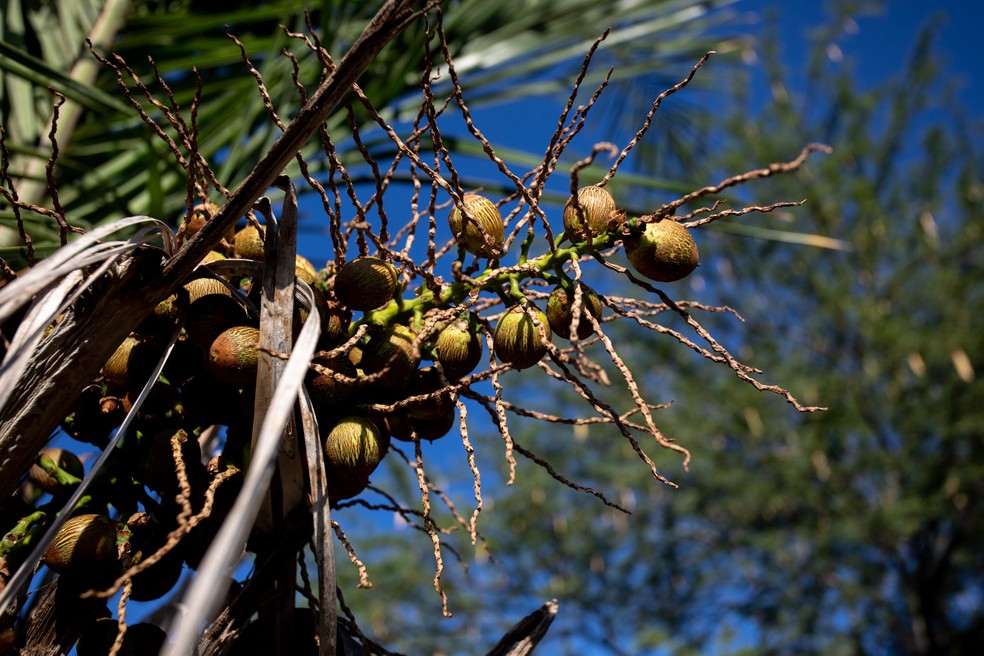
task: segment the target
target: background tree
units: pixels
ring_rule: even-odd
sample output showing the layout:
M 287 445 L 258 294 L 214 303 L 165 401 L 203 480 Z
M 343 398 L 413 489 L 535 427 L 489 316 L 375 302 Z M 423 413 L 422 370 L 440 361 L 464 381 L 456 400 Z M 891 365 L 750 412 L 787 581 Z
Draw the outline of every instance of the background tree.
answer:
M 496 567 L 461 574 L 462 606 L 466 583 L 481 583 L 480 607 L 513 608 L 532 593 L 560 599 L 561 612 L 551 632 L 552 648 L 569 653 L 905 653 L 970 653 L 984 638 L 982 484 L 984 477 L 982 390 L 978 378 L 983 345 L 974 321 L 982 309 L 982 154 L 980 129 L 955 102 L 929 27 L 913 45 L 909 61 L 892 77 L 872 84 L 826 58 L 843 34 L 839 20 L 818 33 L 803 87 L 793 86 L 775 33 L 764 40 L 761 56 L 774 95 L 764 108 L 741 78 L 734 91 L 746 99 L 716 136 L 725 144 L 710 171 L 735 170 L 785 158 L 804 136 L 833 145 L 833 154 L 817 166 L 735 196 L 736 206 L 781 198 L 808 198 L 807 204 L 785 213 L 729 219 L 700 243 L 716 260 L 699 272 L 707 289 L 743 314 L 745 324 L 724 313 L 708 322 L 734 352 L 830 411 L 806 416 L 789 413 L 778 398 L 760 395 L 725 372 L 703 368 L 699 356 L 678 348 L 672 339 L 637 341 L 627 359 L 653 363 L 643 387 L 654 397 L 679 403 L 659 413 L 669 436 L 697 436 L 691 473 L 671 472 L 682 488 L 671 492 L 650 483 L 620 442 L 607 440 L 604 428 L 530 430 L 521 437 L 569 477 L 601 489 L 633 511 L 630 518 L 558 485 L 534 466 L 521 471 L 512 493 L 498 497 L 485 532 Z M 415 629 L 418 608 L 379 606 L 369 591 L 363 612 L 413 654 L 440 648 Z M 494 619 L 479 611 L 462 622 L 461 635 L 496 630 Z M 407 570 L 404 553 L 399 565 L 384 566 L 389 587 Z M 381 557 L 401 539 L 388 531 L 380 537 Z M 652 319 L 683 331 L 687 328 L 665 311 Z

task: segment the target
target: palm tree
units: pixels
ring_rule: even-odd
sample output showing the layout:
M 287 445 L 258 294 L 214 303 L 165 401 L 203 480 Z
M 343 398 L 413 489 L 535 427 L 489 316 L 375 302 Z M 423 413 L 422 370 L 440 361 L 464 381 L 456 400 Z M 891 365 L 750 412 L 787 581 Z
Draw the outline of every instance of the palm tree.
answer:
M 68 269 L 72 244 L 94 245 L 122 226 L 112 222 L 121 217 L 158 216 L 173 224 L 191 217 L 194 205 L 209 199 L 221 208 L 196 238 L 162 262 L 129 255 L 83 310 L 74 305 L 50 336 L 31 335 L 39 350 L 28 364 L 5 366 L 5 374 L 18 371 L 17 385 L 4 392 L 0 442 L 8 456 L 0 465 L 5 497 L 74 400 L 121 341 L 152 308 L 185 279 L 202 257 L 282 174 L 314 186 L 342 171 L 366 170 L 364 150 L 376 152 L 393 144 L 374 123 L 410 123 L 418 110 L 422 60 L 434 63 L 429 89 L 448 95 L 447 70 L 436 66 L 443 54 L 425 50 L 436 19 L 423 20 L 412 8 L 422 3 L 390 0 L 379 14 L 365 3 L 323 2 L 315 6 L 297 1 L 242 4 L 110 0 L 105 2 L 65 0 L 39 4 L 12 2 L 6 6 L 0 52 L 0 103 L 4 118 L 3 206 L 0 212 L 5 247 L 0 251 L 7 274 L 46 257 L 53 276 Z M 622 74 L 634 78 L 691 66 L 713 43 L 707 33 L 721 18 L 715 11 L 734 0 L 621 2 L 611 6 L 589 0 L 543 0 L 516 12 L 515 3 L 463 0 L 445 2 L 444 41 L 473 109 L 483 103 L 558 91 L 606 26 L 615 27 L 597 57 L 626 64 Z M 344 97 L 356 79 L 374 110 Z M 274 405 L 293 368 L 289 362 L 278 387 L 272 378 L 268 401 Z M 447 139 L 451 154 L 474 152 L 474 141 Z M 48 288 L 21 285 L 19 301 Z M 48 643 L 62 643 L 78 631 L 46 635 Z M 0 323 L 15 319 L 13 305 L 0 309 Z M 283 554 L 276 545 L 259 550 L 267 557 Z M 303 354 L 304 332 L 293 349 Z M 334 635 L 322 634 L 323 644 L 334 644 Z M 165 248 L 169 253 L 171 236 L 163 229 Z M 347 54 L 342 61 L 318 53 Z M 285 189 L 285 213 L 293 201 Z M 58 300 L 72 299 L 66 286 Z M 146 223 L 133 219 L 131 232 Z M 202 609 L 217 604 L 214 594 Z M 280 434 L 288 412 L 273 433 Z M 341 101 L 347 111 L 332 111 Z M 148 239 L 141 231 L 132 240 Z

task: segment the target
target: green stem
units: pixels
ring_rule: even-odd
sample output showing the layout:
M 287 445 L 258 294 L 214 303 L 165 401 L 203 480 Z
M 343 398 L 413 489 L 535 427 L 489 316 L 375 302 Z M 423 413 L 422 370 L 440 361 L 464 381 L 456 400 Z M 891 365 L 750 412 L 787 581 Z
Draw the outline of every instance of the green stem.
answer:
M 582 242 L 563 248 L 559 247 L 562 237 L 557 237 L 555 250 L 537 258 L 520 263 L 518 271 L 515 267 L 487 270 L 473 280 L 479 284 L 475 286 L 463 281 L 457 281 L 442 289 L 438 296 L 433 290 L 424 288 L 417 297 L 410 299 L 401 298 L 392 301 L 385 307 L 365 313 L 361 319 L 351 324 L 349 334 L 353 336 L 361 324 L 388 326 L 412 316 L 420 316 L 429 309 L 447 307 L 461 302 L 475 289 L 490 291 L 499 290 L 508 282 L 512 295 L 522 297 L 520 284 L 527 279 L 538 278 L 549 280 L 555 279 L 554 272 L 562 272 L 562 267 L 565 262 L 576 259 L 583 255 L 610 247 L 621 237 L 621 231 L 614 231 L 595 238 L 589 242 Z M 630 225 L 634 226 L 637 219 L 630 219 Z

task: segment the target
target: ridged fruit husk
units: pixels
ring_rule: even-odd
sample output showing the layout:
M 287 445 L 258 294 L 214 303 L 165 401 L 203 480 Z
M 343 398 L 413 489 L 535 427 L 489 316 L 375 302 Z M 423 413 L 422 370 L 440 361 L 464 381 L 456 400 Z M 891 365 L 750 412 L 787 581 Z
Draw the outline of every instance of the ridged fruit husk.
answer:
M 117 547 L 118 523 L 103 515 L 97 514 L 82 514 L 67 520 L 45 552 L 43 562 L 52 570 L 60 574 L 71 576 L 77 581 L 90 580 L 90 573 L 93 579 L 103 579 L 108 572 L 113 572 L 119 569 L 118 551 Z
M 596 237 L 619 227 L 624 221 L 624 214 L 618 211 L 615 201 L 609 192 L 603 188 L 595 186 L 589 186 L 578 189 L 577 198 L 578 207 L 575 207 L 573 198 L 569 199 L 564 209 L 563 216 L 566 236 L 573 242 L 579 242 Z
M 208 357 L 207 370 L 218 380 L 239 386 L 255 385 L 258 361 L 259 330 L 251 326 L 235 326 L 220 333 L 211 344 Z
M 690 274 L 698 264 L 698 251 L 696 243 L 688 230 L 674 220 L 667 218 L 656 222 L 648 223 L 643 231 L 624 238 L 626 254 L 634 269 L 643 276 L 652 280 L 662 282 L 671 282 L 679 280 Z
M 295 260 L 295 274 L 297 278 L 309 285 L 314 285 L 317 277 L 317 270 L 311 262 L 306 258 L 298 254 L 297 253 Z
M 317 305 L 322 321 L 322 330 L 321 343 L 332 346 L 343 340 L 347 336 L 347 332 L 352 316 L 351 311 L 342 304 L 334 300 L 326 300 L 324 307 Z M 321 294 L 320 290 L 317 294 Z
M 493 337 L 493 346 L 495 355 L 501 362 L 512 365 L 516 369 L 524 369 L 532 366 L 539 362 L 547 352 L 547 342 L 553 337 L 546 315 L 530 302 L 530 311 L 534 312 L 543 328 L 545 334 L 542 337 L 537 327 L 521 306 L 513 306 L 498 320 Z
M 106 362 L 103 366 L 102 372 L 107 381 L 119 389 L 125 389 L 132 385 L 143 385 L 151 373 L 160 355 L 153 341 L 149 338 L 137 335 L 132 335 L 127 337 Z
M 435 347 L 437 354 L 437 359 L 442 366 L 445 376 L 450 380 L 456 380 L 471 373 L 477 366 L 481 360 L 482 352 L 482 342 L 478 331 L 472 327 L 467 319 L 460 319 L 445 327 L 439 334 L 435 341 Z
M 392 264 L 380 258 L 365 256 L 346 262 L 337 272 L 334 279 L 334 295 L 345 306 L 353 310 L 364 311 L 373 310 L 390 301 L 396 292 L 398 281 L 398 272 Z
M 470 253 L 485 257 L 494 257 L 500 254 L 504 239 L 504 229 L 503 220 L 498 208 L 492 201 L 478 194 L 466 193 L 462 199 L 468 214 L 474 219 L 466 221 L 458 205 L 453 207 L 449 216 L 449 226 L 457 242 L 463 246 Z
M 243 307 L 231 295 L 216 293 L 205 295 L 191 302 L 184 325 L 185 331 L 189 340 L 203 349 L 208 349 L 218 334 L 233 326 L 249 324 L 250 319 Z
M 245 227 L 235 233 L 234 240 L 234 251 L 237 258 L 264 261 L 264 242 L 263 237 L 257 227 L 248 223 Z
M 343 418 L 331 428 L 324 440 L 326 462 L 336 473 L 351 477 L 368 478 L 381 461 L 388 448 L 388 439 L 370 418 L 354 415 Z
M 570 332 L 573 316 L 574 290 L 557 286 L 549 296 L 546 309 L 546 313 L 549 324 L 553 332 L 566 339 L 570 339 Z M 585 310 L 597 319 L 601 317 L 603 305 L 597 294 L 589 287 L 580 282 L 582 291 L 581 304 L 579 322 L 577 335 L 578 339 L 584 339 L 591 335 L 593 330 L 591 323 L 585 315 Z
M 217 294 L 231 297 L 233 292 L 221 281 L 217 279 L 209 277 L 203 277 L 191 280 L 183 285 L 183 289 L 187 292 L 189 304 L 196 302 L 201 298 L 210 294 Z
M 80 459 L 73 453 L 61 448 L 44 448 L 38 455 L 38 461 L 33 464 L 28 475 L 31 482 L 44 491 L 54 495 L 73 487 L 63 486 L 57 478 L 48 473 L 40 464 L 42 458 L 50 459 L 56 467 L 73 476 L 80 479 L 84 477 L 84 466 Z
M 419 362 L 419 357 L 414 356 L 413 344 L 416 334 L 411 328 L 397 324 L 370 339 L 362 353 L 361 366 L 369 374 L 385 371 L 376 382 L 382 387 L 391 387 L 402 386 L 415 371 Z

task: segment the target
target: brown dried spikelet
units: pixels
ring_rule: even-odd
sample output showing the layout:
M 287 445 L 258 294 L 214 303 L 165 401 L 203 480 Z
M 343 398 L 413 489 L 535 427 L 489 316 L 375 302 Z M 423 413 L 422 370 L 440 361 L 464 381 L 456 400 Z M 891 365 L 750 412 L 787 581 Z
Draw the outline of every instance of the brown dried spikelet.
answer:
M 687 229 L 672 219 L 666 218 L 656 222 L 648 223 L 643 231 L 632 234 L 624 239 L 626 254 L 633 267 L 642 275 L 652 280 L 662 282 L 671 282 L 679 280 L 690 274 L 698 264 L 698 251 L 695 241 Z
M 334 294 L 343 305 L 353 310 L 364 311 L 376 309 L 393 298 L 398 285 L 398 274 L 396 268 L 390 263 L 377 257 L 365 256 L 346 262 L 338 271 L 334 280 Z
M 503 220 L 498 208 L 492 201 L 478 194 L 466 193 L 462 199 L 467 212 L 474 219 L 466 221 L 458 205 L 453 207 L 449 216 L 449 225 L 456 240 L 470 253 L 485 257 L 499 256 L 504 240 L 504 229 Z
M 579 242 L 596 237 L 619 227 L 624 221 L 624 214 L 618 211 L 615 201 L 609 192 L 602 187 L 594 186 L 578 188 L 576 209 L 573 198 L 569 199 L 565 206 L 563 214 L 563 220 L 566 236 L 573 242 Z
M 495 355 L 504 363 L 512 365 L 516 369 L 524 369 L 532 366 L 539 362 L 547 352 L 547 344 L 552 336 L 547 316 L 533 304 L 529 303 L 530 312 L 534 312 L 545 333 L 543 337 L 531 318 L 521 306 L 512 306 L 498 321 L 493 336 L 493 347 Z

